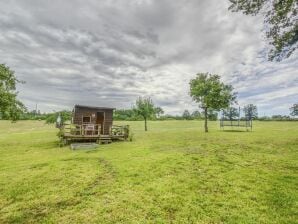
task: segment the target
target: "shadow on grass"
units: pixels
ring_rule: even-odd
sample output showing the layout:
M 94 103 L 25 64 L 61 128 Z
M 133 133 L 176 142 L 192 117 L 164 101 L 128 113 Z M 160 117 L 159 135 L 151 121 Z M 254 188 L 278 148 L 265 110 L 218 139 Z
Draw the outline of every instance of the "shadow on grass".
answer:
M 252 131 L 242 130 L 220 130 L 223 132 L 240 132 L 245 133 L 250 132 Z

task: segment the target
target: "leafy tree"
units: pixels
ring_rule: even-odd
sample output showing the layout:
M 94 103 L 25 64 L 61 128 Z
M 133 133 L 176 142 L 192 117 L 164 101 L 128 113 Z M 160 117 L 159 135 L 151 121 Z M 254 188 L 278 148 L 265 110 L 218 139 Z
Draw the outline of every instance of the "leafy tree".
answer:
M 19 119 L 21 114 L 25 112 L 26 110 L 25 106 L 17 99 L 16 84 L 21 82 L 14 76 L 14 71 L 10 70 L 10 68 L 4 64 L 0 64 L 0 114 L 2 119 L 9 119 L 13 121 L 15 121 Z
M 293 104 L 293 105 L 290 109 L 291 113 L 289 114 L 292 116 L 298 116 L 298 102 L 297 104 Z
M 61 119 L 61 123 L 63 124 L 67 121 L 71 120 L 72 112 L 70 111 L 65 110 L 56 112 L 48 114 L 47 113 L 46 122 L 48 124 L 55 123 L 60 113 Z
M 298 5 L 297 0 L 230 0 L 231 4 L 229 8 L 231 10 L 234 12 L 242 11 L 245 15 L 251 15 L 264 14 L 264 24 L 266 31 L 266 36 L 272 48 L 269 53 L 269 60 L 275 60 L 279 61 L 290 56 L 298 47 L 298 30 L 297 15 Z
M 155 115 L 159 118 L 163 113 L 164 115 L 164 112 L 162 108 L 161 107 L 157 107 L 153 110 L 155 110 Z
M 207 73 L 199 73 L 196 77 L 190 81 L 190 95 L 193 99 L 195 101 L 200 104 L 200 107 L 204 110 L 205 126 L 205 132 L 208 132 L 208 127 L 207 123 L 208 117 L 208 109 L 219 110 L 228 107 L 232 102 L 236 100 L 236 94 L 232 92 L 234 88 L 230 85 L 226 85 L 220 81 L 220 76 Z
M 223 109 L 223 114 L 224 118 L 227 118 L 229 120 L 233 120 L 238 119 L 239 115 L 239 109 L 238 109 L 234 107 L 230 107 L 228 108 L 224 110 Z
M 182 115 L 183 119 L 190 120 L 191 119 L 191 115 L 189 111 L 188 110 L 184 110 L 183 114 Z
M 217 120 L 218 114 L 215 110 L 211 109 L 208 109 L 208 120 L 212 121 L 216 121 Z
M 139 116 L 135 114 L 135 112 L 131 109 L 118 109 L 120 110 L 115 110 L 114 113 L 113 119 L 116 120 L 125 120 L 129 121 L 134 120 L 132 121 L 138 120 L 142 120 L 142 117 Z
M 133 109 L 136 114 L 142 116 L 143 120 L 144 118 L 145 126 L 145 131 L 147 131 L 147 120 L 152 117 L 155 113 L 155 108 L 153 103 L 150 97 L 146 98 L 147 97 L 141 98 L 143 97 L 139 97 L 136 101 L 136 103 Z
M 290 116 L 284 115 L 272 115 L 271 120 L 280 121 L 290 121 L 291 120 Z
M 197 110 L 195 110 L 191 115 L 192 118 L 195 119 L 201 119 L 202 118 L 201 113 Z
M 247 104 L 249 105 L 244 106 L 243 110 L 245 114 L 245 117 L 249 120 L 256 119 L 258 117 L 257 106 L 256 106 L 252 104 Z

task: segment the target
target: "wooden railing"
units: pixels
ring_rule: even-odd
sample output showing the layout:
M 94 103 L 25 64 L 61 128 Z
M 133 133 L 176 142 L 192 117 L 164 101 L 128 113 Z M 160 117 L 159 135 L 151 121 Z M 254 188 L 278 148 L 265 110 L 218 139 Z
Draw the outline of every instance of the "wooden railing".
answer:
M 99 136 L 101 131 L 101 125 L 99 124 L 84 124 L 80 125 L 74 124 L 64 124 L 63 127 L 63 131 L 65 135 L 73 135 L 90 136 Z
M 61 128 L 63 135 L 80 136 L 100 136 L 102 132 L 101 131 L 102 128 L 100 124 L 84 124 L 80 125 L 74 124 L 64 124 Z M 108 135 L 112 136 L 118 138 L 116 137 L 127 139 L 129 135 L 129 125 L 119 126 L 121 125 L 113 125 L 109 128 L 109 132 Z

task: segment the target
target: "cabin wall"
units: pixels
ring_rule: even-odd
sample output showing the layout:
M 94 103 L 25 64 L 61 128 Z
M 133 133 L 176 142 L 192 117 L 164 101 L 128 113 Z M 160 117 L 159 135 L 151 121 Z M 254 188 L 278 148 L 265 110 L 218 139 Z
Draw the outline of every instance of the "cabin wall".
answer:
M 110 131 L 111 126 L 112 128 L 113 120 L 113 110 L 105 110 L 105 114 L 104 129 L 104 133 L 107 134 L 111 134 L 109 133 Z
M 87 108 L 75 108 L 75 110 L 73 113 L 73 123 L 75 124 L 82 125 L 82 120 L 83 116 L 87 116 L 91 117 L 91 122 L 92 124 L 96 124 L 97 112 L 104 112 L 104 133 L 105 135 L 110 134 L 109 132 L 113 122 L 113 110 L 108 110 L 100 109 L 102 110 Z

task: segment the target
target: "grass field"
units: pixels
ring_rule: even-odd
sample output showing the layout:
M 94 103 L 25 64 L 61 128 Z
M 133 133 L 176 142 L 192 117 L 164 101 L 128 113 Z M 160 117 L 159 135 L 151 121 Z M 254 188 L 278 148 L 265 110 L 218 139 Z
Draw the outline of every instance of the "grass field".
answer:
M 298 181 L 298 122 L 255 122 L 253 132 L 219 131 L 218 123 L 210 122 L 210 134 L 203 133 L 203 123 L 199 121 L 161 121 L 149 122 L 149 130 L 146 134 L 143 130 L 143 122 L 129 122 L 134 134 L 134 142 L 119 142 L 101 146 L 96 150 L 83 150 L 71 151 L 69 147 L 59 148 L 56 135 L 57 131 L 53 126 L 46 125 L 41 121 L 21 121 L 13 124 L 7 121 L 0 121 L 0 223 L 153 223 L 298 223 L 298 195 L 297 191 Z

